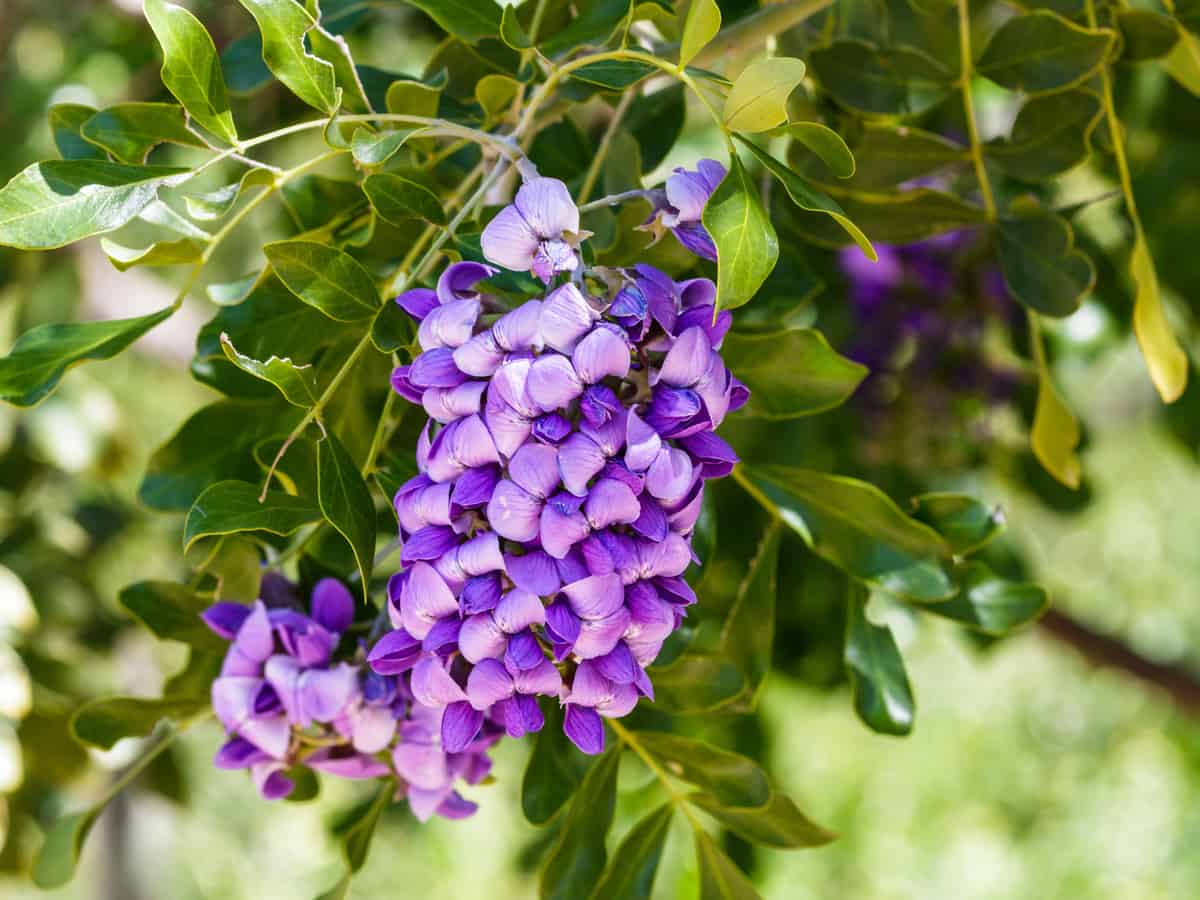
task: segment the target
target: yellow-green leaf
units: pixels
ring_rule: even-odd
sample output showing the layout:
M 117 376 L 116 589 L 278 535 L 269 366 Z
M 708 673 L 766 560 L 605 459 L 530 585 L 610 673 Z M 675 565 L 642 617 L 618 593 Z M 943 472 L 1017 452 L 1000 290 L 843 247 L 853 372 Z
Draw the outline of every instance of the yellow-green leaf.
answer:
M 1156 270 L 1143 236 L 1139 235 L 1134 246 L 1130 262 L 1131 273 L 1137 287 L 1133 318 L 1134 330 L 1153 383 L 1164 402 L 1171 403 L 1178 399 L 1185 389 L 1188 375 L 1188 359 L 1167 322 L 1160 294 Z
M 679 65 L 685 66 L 715 37 L 720 28 L 722 19 L 720 10 L 715 0 L 691 0 L 683 26 L 680 47 Z
M 1078 489 L 1081 478 L 1081 465 L 1075 452 L 1081 437 L 1079 424 L 1055 387 L 1043 357 L 1038 353 L 1039 386 L 1031 437 L 1031 444 L 1034 455 L 1046 470 L 1056 479 L 1072 489 Z M 1035 333 L 1033 340 L 1040 340 L 1040 336 Z
M 806 67 L 802 60 L 785 57 L 774 57 L 759 60 L 746 67 L 735 81 L 726 100 L 723 115 L 724 123 L 730 130 L 751 133 L 762 132 L 778 126 L 787 120 L 787 98 L 804 77 Z

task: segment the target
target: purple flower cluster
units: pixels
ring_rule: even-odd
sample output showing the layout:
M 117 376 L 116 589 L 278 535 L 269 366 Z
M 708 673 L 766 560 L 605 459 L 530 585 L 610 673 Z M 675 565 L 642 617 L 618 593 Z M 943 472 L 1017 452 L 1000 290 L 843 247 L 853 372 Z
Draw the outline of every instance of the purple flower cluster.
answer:
M 326 578 L 315 585 L 307 614 L 290 584 L 276 575 L 264 578 L 263 597 L 252 606 L 230 602 L 215 603 L 202 616 L 213 631 L 231 642 L 219 676 L 212 685 L 213 711 L 231 736 L 216 753 L 215 764 L 226 769 L 248 768 L 262 795 L 270 800 L 286 796 L 295 788 L 286 771 L 298 766 L 350 779 L 369 779 L 397 774 L 414 814 L 423 821 L 436 813 L 451 819 L 470 815 L 476 807 L 456 793 L 455 782 L 479 783 L 491 769 L 486 750 L 501 735 L 498 729 L 484 731 L 456 753 L 446 753 L 440 743 L 442 707 L 421 702 L 421 687 L 408 676 L 380 674 L 363 663 L 364 650 L 344 638 L 353 621 L 354 601 L 344 585 Z
M 599 753 L 605 744 L 602 717 L 621 717 L 654 691 L 645 671 L 697 598 L 682 575 L 692 562 L 691 535 L 701 509 L 705 479 L 729 474 L 737 456 L 713 431 L 749 394 L 726 368 L 718 352 L 732 316 L 715 310 L 715 287 L 707 278 L 678 282 L 646 264 L 607 274 L 609 287 L 593 297 L 579 252 L 579 213 L 562 181 L 531 178 L 481 235 L 485 258 L 510 270 L 535 272 L 549 291 L 497 316 L 499 300 L 480 292 L 480 284 L 499 270 L 479 262 L 458 262 L 446 268 L 434 289 L 412 289 L 396 300 L 418 323 L 419 356 L 393 373 L 393 388 L 429 415 L 417 449 L 419 473 L 395 494 L 403 569 L 390 579 L 388 608 L 394 628 L 371 649 L 368 659 L 376 674 L 407 677 L 415 702 L 440 711 L 440 747 L 453 756 L 500 728 L 515 738 L 544 727 L 538 697 L 554 698 L 565 707 L 564 731 L 584 753 Z M 708 160 L 698 173 L 682 173 L 672 195 L 669 226 L 711 243 L 699 222 L 704 203 L 724 172 Z

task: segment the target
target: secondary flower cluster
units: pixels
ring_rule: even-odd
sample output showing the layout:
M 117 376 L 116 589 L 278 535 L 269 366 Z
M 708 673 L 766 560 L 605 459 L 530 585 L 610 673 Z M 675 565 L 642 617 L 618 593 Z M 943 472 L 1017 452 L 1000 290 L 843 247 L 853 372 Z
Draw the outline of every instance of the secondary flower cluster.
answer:
M 271 800 L 289 795 L 295 785 L 285 772 L 298 766 L 350 779 L 371 779 L 397 773 L 402 780 L 400 791 L 418 817 L 424 820 L 436 813 L 452 819 L 470 815 L 476 807 L 455 791 L 456 780 L 477 784 L 491 769 L 485 750 L 499 737 L 499 730 L 485 731 L 457 753 L 446 753 L 440 742 L 442 707 L 422 703 L 411 677 L 379 674 L 361 662 L 365 651 L 345 636 L 353 621 L 354 601 L 345 587 L 334 579 L 322 579 L 314 588 L 308 613 L 290 582 L 270 574 L 264 579 L 263 597 L 252 606 L 230 602 L 215 603 L 202 616 L 212 631 L 232 642 L 211 691 L 214 712 L 231 736 L 216 754 L 215 765 L 228 769 L 248 768 L 262 795 Z
M 389 610 L 394 628 L 371 649 L 368 661 L 379 675 L 408 674 L 417 702 L 444 710 L 439 733 L 443 750 L 459 752 L 499 725 L 513 738 L 543 727 L 539 695 L 565 705 L 564 731 L 584 753 L 599 753 L 605 744 L 602 717 L 621 717 L 654 691 L 645 671 L 696 598 L 682 575 L 693 560 L 690 537 L 701 510 L 705 479 L 729 474 L 737 456 L 713 430 L 749 396 L 718 354 L 732 317 L 715 309 L 715 287 L 707 278 L 678 282 L 646 264 L 606 274 L 610 287 L 595 297 L 584 278 L 578 211 L 562 181 L 533 177 L 483 231 L 482 246 L 486 259 L 513 271 L 531 271 L 550 286 L 547 294 L 508 311 L 478 286 L 499 270 L 479 262 L 458 262 L 445 269 L 434 289 L 412 289 L 397 300 L 418 323 L 419 356 L 393 373 L 393 387 L 430 416 L 418 446 L 419 473 L 395 494 L 404 566 L 389 582 Z M 699 173 L 679 173 L 664 223 L 704 250 L 699 214 L 724 170 L 707 160 Z

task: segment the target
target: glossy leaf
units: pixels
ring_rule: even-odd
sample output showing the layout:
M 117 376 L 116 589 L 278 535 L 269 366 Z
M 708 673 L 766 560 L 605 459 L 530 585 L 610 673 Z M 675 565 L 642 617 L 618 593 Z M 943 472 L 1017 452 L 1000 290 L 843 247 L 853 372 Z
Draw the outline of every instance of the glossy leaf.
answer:
M 354 133 L 351 145 L 354 161 L 365 166 L 378 166 L 388 161 L 410 138 L 424 129 L 418 128 L 391 130 L 380 132 L 373 132 L 360 127 Z
M 109 750 L 122 738 L 147 736 L 163 718 L 184 719 L 201 711 L 209 705 L 207 693 L 195 697 L 154 699 L 133 697 L 109 697 L 89 701 L 77 709 L 71 720 L 72 735 L 82 743 Z
M 1090 136 L 1101 115 L 1100 99 L 1089 91 L 1075 90 L 1030 98 L 1023 105 L 1017 116 L 1008 139 L 989 143 L 985 148 L 989 161 L 1006 174 L 1026 180 L 1041 180 L 1070 170 L 1088 158 Z
M 1002 533 L 1005 527 L 1005 516 L 999 507 L 991 507 L 968 495 L 949 493 L 929 493 L 913 498 L 914 517 L 930 526 L 942 536 L 956 555 L 967 555 L 980 549 Z
M 618 847 L 599 881 L 590 895 L 593 900 L 649 900 L 674 812 L 674 804 L 666 803 L 644 817 L 633 826 Z
M 545 725 L 535 737 L 523 777 L 521 795 L 522 809 L 527 820 L 535 825 L 546 825 L 567 802 L 581 783 L 587 760 L 568 739 L 562 729 L 563 714 L 558 702 L 548 704 Z
M 1009 19 L 995 32 L 987 43 L 975 66 L 978 73 L 1011 90 L 1034 94 L 1065 89 L 1085 81 L 1104 63 L 1113 49 L 1115 34 L 1109 29 L 1084 29 L 1050 10 L 1036 10 Z
M 798 142 L 816 155 L 831 173 L 841 179 L 846 179 L 854 176 L 856 169 L 855 158 L 840 135 L 823 124 L 816 122 L 803 121 L 791 123 L 782 129 L 782 133 Z
M 253 168 L 246 171 L 238 181 L 205 193 L 188 195 L 183 198 L 188 214 L 193 218 L 203 221 L 213 221 L 221 218 L 230 212 L 244 191 L 253 186 L 266 186 L 274 183 L 274 176 L 270 170 L 259 168 Z
M 1069 224 L 1062 217 L 1030 205 L 1023 205 L 997 224 L 997 253 L 1006 286 L 1011 294 L 1024 305 L 1045 315 L 1057 317 L 1068 316 L 1079 308 L 1085 295 L 1092 289 L 1095 279 L 1095 270 L 1089 258 L 1074 248 L 1074 236 Z
M 215 651 L 224 648 L 225 642 L 211 631 L 199 617 L 209 604 L 209 600 L 196 594 L 185 585 L 163 581 L 141 581 L 125 587 L 119 594 L 119 603 L 160 639 L 179 641 L 187 645 Z
M 856 711 L 864 723 L 877 732 L 895 735 L 906 735 L 911 731 L 914 717 L 914 703 L 902 657 L 889 627 L 875 624 L 868 620 L 860 590 L 854 590 L 850 599 L 845 646 L 845 659 Z
M 68 369 L 84 361 L 109 359 L 121 352 L 146 332 L 171 316 L 176 307 L 172 306 L 151 314 L 128 319 L 40 325 L 21 335 L 8 354 L 0 359 L 0 399 L 19 406 L 30 406 L 39 402 L 55 388 Z
M 411 344 L 415 338 L 415 327 L 411 318 L 395 302 L 383 304 L 371 325 L 371 339 L 376 348 L 383 353 L 391 353 Z
M 175 435 L 152 455 L 139 490 L 139 499 L 149 507 L 161 510 L 187 510 L 201 493 L 216 480 L 234 479 L 246 482 L 262 475 L 253 457 L 253 447 L 268 437 L 284 435 L 298 423 L 302 413 L 280 400 L 272 399 L 265 401 L 225 400 L 203 407 L 186 420 Z
M 683 22 L 678 62 L 680 66 L 686 66 L 716 35 L 720 29 L 722 20 L 721 11 L 715 0 L 692 0 L 688 7 L 687 14 Z
M 81 133 L 83 138 L 108 152 L 120 162 L 136 165 L 144 164 L 149 153 L 155 146 L 165 142 L 194 147 L 203 147 L 203 142 L 186 128 L 186 118 L 182 106 L 166 103 L 136 103 L 119 104 L 100 110 L 82 124 Z
M 364 182 L 363 187 L 372 206 L 381 217 L 393 223 L 402 223 L 407 220 L 418 219 L 437 225 L 446 225 L 445 212 L 441 202 L 435 194 L 422 185 L 392 173 L 377 173 L 369 176 Z
M 869 239 L 849 217 L 838 203 L 820 191 L 764 150 L 746 139 L 742 139 L 744 144 L 785 189 L 792 202 L 802 209 L 827 215 L 850 236 L 868 258 L 875 260 L 877 255 Z
M 582 67 L 573 71 L 570 77 L 614 91 L 623 91 L 658 71 L 657 67 L 639 60 L 602 60 Z
M 603 871 L 607 858 L 605 840 L 614 816 L 618 770 L 622 750 L 615 746 L 594 762 L 572 800 L 555 843 L 549 852 L 539 883 L 539 896 L 545 900 L 573 900 L 589 894 Z
M 158 242 L 142 248 L 131 248 L 120 245 L 103 237 L 100 243 L 103 251 L 117 270 L 124 271 L 137 266 L 163 266 L 191 264 L 202 260 L 203 246 L 191 238 Z
M 700 891 L 700 900 L 760 900 L 760 896 L 748 878 L 705 831 L 695 830 L 694 837 L 696 852 L 699 869 Z
M 501 6 L 493 2 L 477 2 L 477 0 L 408 0 L 411 4 L 425 12 L 447 32 L 469 43 L 474 43 L 484 38 L 497 36 L 500 32 Z
M 504 74 L 495 73 L 487 75 L 476 84 L 475 91 L 475 98 L 489 119 L 496 119 L 502 116 L 509 108 L 517 92 L 521 89 L 521 85 L 516 79 Z
M 794 802 L 785 795 L 774 792 L 768 804 L 758 807 L 734 807 L 721 804 L 708 794 L 696 793 L 687 796 L 688 802 L 710 815 L 725 827 L 756 844 L 783 849 L 821 846 L 836 839 L 836 835 L 815 824 L 797 808 Z
M 1002 636 L 1038 618 L 1048 607 L 1049 601 L 1045 590 L 1036 584 L 1014 582 L 1000 577 L 982 562 L 971 562 L 966 566 L 962 575 L 962 589 L 952 600 L 925 606 L 926 611 L 970 625 L 987 635 Z
M 127 223 L 154 200 L 160 187 L 178 182 L 187 176 L 186 170 L 176 168 L 132 166 L 104 161 L 80 159 L 34 163 L 13 177 L 0 191 L 0 245 L 36 250 L 52 249 L 95 235 L 111 231 Z
M 272 356 L 263 362 L 237 351 L 227 334 L 222 333 L 220 337 L 221 346 L 227 359 L 240 369 L 259 379 L 274 385 L 289 403 L 304 409 L 311 408 L 316 402 L 313 374 L 309 366 L 297 366 L 291 359 Z
M 853 190 L 874 191 L 890 188 L 908 181 L 937 172 L 966 159 L 964 148 L 940 135 L 913 127 L 866 123 L 854 149 L 857 166 L 846 186 Z M 797 167 L 802 173 L 817 177 L 822 173 L 814 163 Z M 793 150 L 788 160 L 798 164 L 801 154 Z
M 1166 318 L 1155 267 L 1144 237 L 1140 232 L 1135 241 L 1130 261 L 1130 270 L 1136 286 L 1136 293 L 1133 317 L 1134 331 L 1153 382 L 1162 400 L 1170 404 L 1180 397 L 1186 387 L 1188 374 L 1188 359 Z
M 352 549 L 359 571 L 364 600 L 368 600 L 368 586 L 373 564 L 376 538 L 376 524 L 373 499 L 354 461 L 345 448 L 331 431 L 317 446 L 318 500 L 322 514 L 338 533 L 344 537 Z
M 661 164 L 677 140 L 683 128 L 686 113 L 685 88 L 682 84 L 675 84 L 649 95 L 642 94 L 636 97 L 629 106 L 622 125 L 637 140 L 642 166 L 643 174 L 651 172 Z
M 814 414 L 839 406 L 849 398 L 869 372 L 867 368 L 836 353 L 820 332 L 812 329 L 792 329 L 778 332 L 747 334 L 733 331 L 726 337 L 721 351 L 726 364 L 751 390 L 750 400 L 743 414 L 773 419 L 783 419 Z
M 263 249 L 273 269 L 287 288 L 302 300 L 334 320 L 350 322 L 373 317 L 379 309 L 378 292 L 370 273 L 350 255 L 334 247 L 313 241 L 297 240 L 266 244 Z
M 1163 67 L 1173 79 L 1195 96 L 1200 96 L 1200 39 L 1189 33 L 1180 33 L 1179 41 L 1163 62 Z
M 96 110 L 88 105 L 70 103 L 63 103 L 50 106 L 47 112 L 47 118 L 55 145 L 64 160 L 89 159 L 107 160 L 107 157 L 103 150 L 85 140 L 81 134 L 82 125 L 95 114 Z
M 390 85 L 386 93 L 386 106 L 389 113 L 433 118 L 437 116 L 440 100 L 444 87 L 444 83 L 429 83 L 401 78 Z
M 747 303 L 755 294 L 774 266 L 779 254 L 778 240 L 773 226 L 760 200 L 758 187 L 735 154 L 730 158 L 730 170 L 706 204 L 702 222 L 718 248 L 718 289 L 717 306 L 722 309 L 732 309 Z
M 744 694 L 746 679 L 743 673 L 730 659 L 721 655 L 686 652 L 666 666 L 651 667 L 650 674 L 654 686 L 656 707 L 678 715 L 694 715 L 711 712 L 734 703 Z
M 812 69 L 824 89 L 841 105 L 863 113 L 886 115 L 913 115 L 928 109 L 947 95 L 956 77 L 938 61 L 915 48 L 901 47 L 883 48 L 863 40 L 843 40 L 813 50 L 809 56 Z
M 917 600 L 936 600 L 948 598 L 955 589 L 940 564 L 949 549 L 939 535 L 927 526 L 905 515 L 886 495 L 867 482 L 788 466 L 743 464 L 737 469 L 743 483 L 748 485 L 764 505 L 783 519 L 817 554 L 852 575 L 889 592 Z
M 223 74 L 212 39 L 202 24 L 189 11 L 178 5 L 160 0 L 144 0 L 144 13 L 163 51 L 164 60 L 161 75 L 163 83 L 201 126 L 232 145 L 237 139 L 237 132 L 229 106 Z
M 188 513 L 184 529 L 184 544 L 185 550 L 204 537 L 252 531 L 263 531 L 282 536 L 290 535 L 304 525 L 319 520 L 322 513 L 308 500 L 281 492 L 269 491 L 263 501 L 258 500 L 262 489 L 257 485 L 246 482 L 228 480 L 212 484 L 195 501 Z
M 310 106 L 331 115 L 338 109 L 338 97 L 334 66 L 329 62 L 309 53 L 305 46 L 305 35 L 317 24 L 304 7 L 293 0 L 238 0 L 255 19 L 262 37 L 262 57 L 269 70 L 293 93 Z
M 787 121 L 787 99 L 804 77 L 806 66 L 802 60 L 785 57 L 767 57 L 753 62 L 739 74 L 726 98 L 722 115 L 726 127 L 733 131 L 748 133 L 767 131 Z
M 713 746 L 697 739 L 663 732 L 639 731 L 635 735 L 636 743 L 658 761 L 667 772 L 707 792 L 721 805 L 740 807 L 758 807 L 769 803 L 772 789 L 765 773 L 752 759 Z

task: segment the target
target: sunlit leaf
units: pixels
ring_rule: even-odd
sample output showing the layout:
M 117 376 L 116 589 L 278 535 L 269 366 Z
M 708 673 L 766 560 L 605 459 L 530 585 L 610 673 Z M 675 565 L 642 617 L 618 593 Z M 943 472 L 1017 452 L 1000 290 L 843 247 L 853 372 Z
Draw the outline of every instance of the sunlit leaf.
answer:
M 791 123 L 780 131 L 806 147 L 821 160 L 831 173 L 842 180 L 853 177 L 856 170 L 855 158 L 840 135 L 821 123 L 815 122 L 804 121 Z
M 715 37 L 721 26 L 722 17 L 720 9 L 715 0 L 693 0 L 689 5 L 682 29 L 679 56 L 679 66 L 685 66 Z
M 850 596 L 845 647 L 845 659 L 856 711 L 864 723 L 877 732 L 896 735 L 906 735 L 911 731 L 914 717 L 914 703 L 902 657 L 889 627 L 875 624 L 868 620 L 861 592 L 855 589 Z
M 758 807 L 768 803 L 771 796 L 771 787 L 766 775 L 760 766 L 748 757 L 715 747 L 697 739 L 663 732 L 637 731 L 635 735 L 636 742 L 659 762 L 668 773 L 706 791 L 721 805 L 740 807 Z
M 380 306 L 377 288 L 369 272 L 350 255 L 334 247 L 314 241 L 297 240 L 273 242 L 262 247 L 273 269 L 287 288 L 302 300 L 331 318 L 340 321 L 356 321 L 372 317 Z
M 1134 331 L 1153 382 L 1162 400 L 1171 404 L 1180 397 L 1186 387 L 1188 374 L 1188 359 L 1166 318 L 1155 267 L 1144 237 L 1140 232 L 1135 241 L 1130 261 L 1130 270 L 1137 288 L 1133 316 Z
M 316 402 L 313 374 L 309 366 L 297 366 L 291 359 L 274 356 L 262 361 L 238 352 L 227 334 L 221 333 L 220 342 L 226 358 L 240 369 L 277 387 L 288 402 L 303 409 L 311 408 Z
M 205 490 L 195 501 L 188 513 L 184 529 L 184 545 L 186 549 L 203 537 L 251 531 L 263 531 L 282 536 L 292 534 L 301 527 L 321 518 L 321 512 L 306 499 L 275 491 L 267 491 L 264 500 L 260 501 L 261 488 L 255 484 L 233 480 L 217 482 Z
M 80 133 L 84 139 L 108 152 L 120 162 L 136 165 L 144 164 L 149 153 L 154 147 L 164 142 L 193 147 L 203 147 L 201 140 L 186 128 L 186 118 L 183 108 L 175 104 L 134 102 L 113 105 L 97 112 L 82 124 Z
M 767 57 L 751 63 L 738 76 L 726 99 L 722 116 L 726 127 L 733 131 L 748 133 L 762 132 L 774 128 L 787 120 L 787 99 L 803 79 L 806 69 L 803 60 L 785 57 Z
M 734 153 L 730 159 L 729 172 L 708 201 L 703 212 L 703 223 L 717 247 L 718 259 L 718 307 L 722 309 L 737 308 L 750 300 L 774 267 L 779 251 L 776 233 L 759 197 L 758 187 Z
M 307 104 L 327 114 L 333 114 L 339 105 L 334 65 L 310 53 L 305 47 L 305 36 L 317 24 L 304 7 L 293 0 L 238 0 L 255 19 L 262 36 L 262 58 L 272 73 L 293 93 Z

